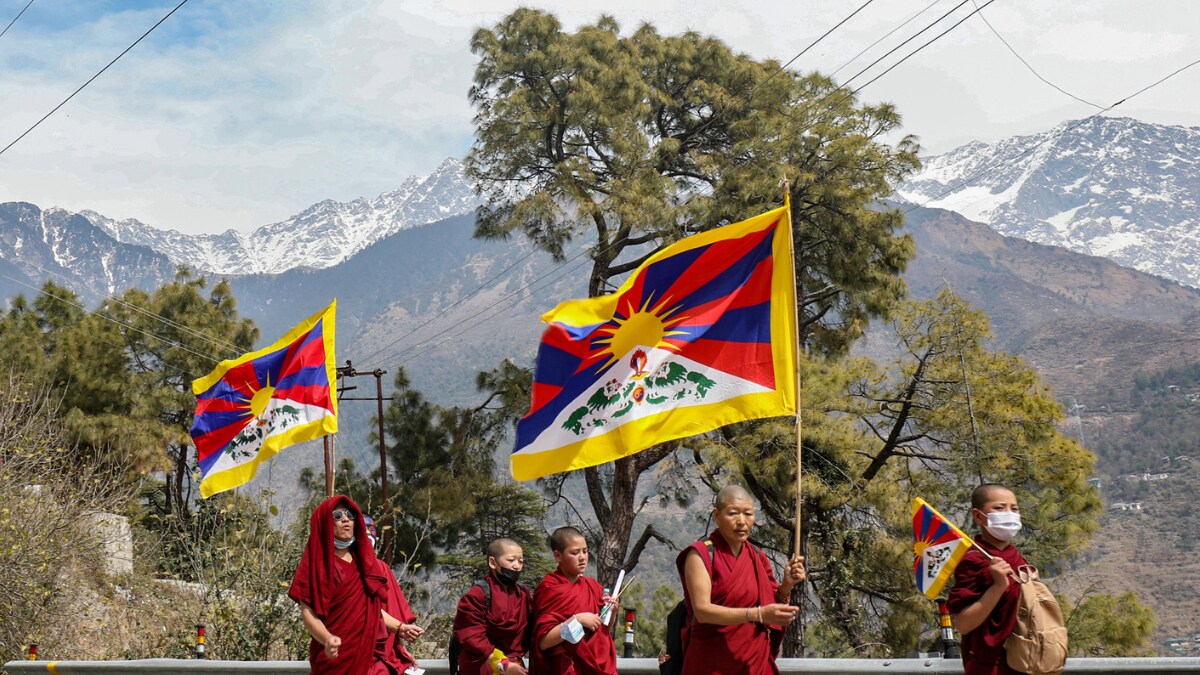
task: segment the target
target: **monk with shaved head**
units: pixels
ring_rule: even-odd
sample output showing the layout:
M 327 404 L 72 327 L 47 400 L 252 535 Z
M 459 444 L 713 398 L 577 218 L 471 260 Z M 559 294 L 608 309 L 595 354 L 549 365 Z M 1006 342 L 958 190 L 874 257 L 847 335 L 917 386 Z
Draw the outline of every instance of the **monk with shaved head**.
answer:
M 475 583 L 459 602 L 453 625 L 453 633 L 462 650 L 458 657 L 459 672 L 465 675 L 493 675 L 497 673 L 512 675 L 527 675 L 525 659 L 529 652 L 531 631 L 532 595 L 528 588 L 519 581 L 524 563 L 523 550 L 517 542 L 508 538 L 496 538 L 487 547 L 488 576 Z
M 683 636 L 683 660 L 681 672 L 685 675 L 727 674 L 740 673 L 755 675 L 779 674 L 776 661 L 784 627 L 796 618 L 798 609 L 788 603 L 792 589 L 806 577 L 802 558 L 798 556 L 789 561 L 782 583 L 778 583 L 771 563 L 764 553 L 748 541 L 755 522 L 755 506 L 751 496 L 742 486 L 730 485 L 719 491 L 714 502 L 713 517 L 717 527 L 707 540 L 697 542 L 685 549 L 676 560 L 684 588 L 684 603 L 688 615 Z

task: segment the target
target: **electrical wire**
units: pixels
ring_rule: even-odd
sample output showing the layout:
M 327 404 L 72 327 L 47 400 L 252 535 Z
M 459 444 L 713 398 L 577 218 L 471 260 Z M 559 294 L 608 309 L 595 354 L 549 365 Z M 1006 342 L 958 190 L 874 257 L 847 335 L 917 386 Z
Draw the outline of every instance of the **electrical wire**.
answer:
M 1022 159 L 1050 143 L 1056 141 L 1065 134 L 1128 101 L 1160 85 L 1179 74 L 1199 64 L 1200 58 L 1177 69 L 1169 74 L 1087 117 L 1066 125 L 1057 133 L 1015 155 L 1000 162 L 996 162 L 957 183 L 936 195 L 919 204 L 915 204 L 903 212 L 904 216 L 918 208 L 922 208 L 933 202 L 941 199 L 967 186 L 982 177 L 1006 167 L 1012 162 Z
M 89 310 L 84 306 L 67 298 L 55 295 L 21 280 L 0 272 L 0 277 L 7 279 L 15 283 L 35 291 L 40 294 L 67 304 L 81 310 L 86 314 L 93 315 L 145 336 L 158 340 L 170 347 L 176 348 L 211 363 L 216 366 L 218 359 L 208 354 L 203 354 L 192 350 L 180 343 L 141 329 L 102 313 L 98 310 Z
M 181 0 L 178 4 L 106 65 L 25 131 L 3 148 L 0 153 L 2 155 L 72 99 L 131 50 L 190 0 Z
M 0 37 L 3 37 L 17 20 L 22 16 L 29 7 L 33 4 L 34 0 L 30 0 L 20 11 L 6 26 L 0 33 Z
M 1055 89 L 1061 93 L 1077 101 L 1085 104 L 1097 109 L 1103 108 L 1099 105 L 1075 95 L 1049 80 L 1043 76 L 1024 58 L 1015 49 L 999 32 L 982 13 L 978 16 L 990 30 L 1019 61 L 1036 77 L 1044 83 Z
M 130 310 L 205 341 L 212 345 L 227 351 L 234 357 L 243 351 L 234 345 L 145 309 L 124 300 L 114 294 L 106 295 L 92 287 L 80 279 L 73 279 L 62 274 L 45 268 L 30 260 L 23 263 L 47 275 L 55 277 L 67 284 L 79 284 L 92 293 L 101 301 L 112 301 Z
M 941 2 L 943 0 L 935 0 L 905 21 L 886 33 L 864 48 L 828 75 L 831 79 L 848 66 L 873 48 L 881 42 L 891 36 L 928 11 Z

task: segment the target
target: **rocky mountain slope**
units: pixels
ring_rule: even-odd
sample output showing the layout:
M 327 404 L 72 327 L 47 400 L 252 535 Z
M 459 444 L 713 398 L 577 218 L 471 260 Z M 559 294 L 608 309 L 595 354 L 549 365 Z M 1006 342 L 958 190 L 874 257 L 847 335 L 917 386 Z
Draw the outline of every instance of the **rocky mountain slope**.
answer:
M 972 220 L 987 223 L 1001 233 L 1039 243 L 1057 245 L 1080 253 L 1107 257 L 1123 265 L 1195 286 L 1200 286 L 1200 216 L 1196 215 L 1200 194 L 1200 128 L 1149 124 L 1133 119 L 1102 117 L 1066 122 L 1043 133 L 1006 139 L 992 144 L 974 142 L 941 155 L 925 158 L 923 168 L 898 189 L 898 196 L 913 203 L 955 211 Z

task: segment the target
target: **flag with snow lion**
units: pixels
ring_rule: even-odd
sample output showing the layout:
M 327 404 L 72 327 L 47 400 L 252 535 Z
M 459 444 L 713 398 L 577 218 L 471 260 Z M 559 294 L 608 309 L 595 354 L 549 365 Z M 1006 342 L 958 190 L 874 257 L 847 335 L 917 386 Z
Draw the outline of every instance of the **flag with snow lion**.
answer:
M 270 346 L 232 360 L 223 361 L 207 376 L 192 382 L 197 404 L 191 434 L 196 446 L 201 475 L 200 491 L 204 498 L 236 487 L 253 479 L 259 465 L 290 445 L 337 432 L 337 401 L 330 384 L 336 381 L 334 347 L 336 299 L 328 307 L 308 318 Z
M 973 544 L 973 540 L 952 524 L 921 498 L 915 498 L 912 506 L 914 538 L 914 570 L 917 588 L 930 599 L 935 599 L 949 579 L 958 563 Z
M 613 295 L 564 302 L 541 318 L 548 323 L 537 356 L 530 411 L 518 423 L 511 467 L 515 479 L 528 480 L 616 460 L 662 442 L 703 433 L 727 424 L 757 418 L 796 414 L 796 344 L 795 301 L 788 206 L 750 219 L 685 238 L 652 255 Z

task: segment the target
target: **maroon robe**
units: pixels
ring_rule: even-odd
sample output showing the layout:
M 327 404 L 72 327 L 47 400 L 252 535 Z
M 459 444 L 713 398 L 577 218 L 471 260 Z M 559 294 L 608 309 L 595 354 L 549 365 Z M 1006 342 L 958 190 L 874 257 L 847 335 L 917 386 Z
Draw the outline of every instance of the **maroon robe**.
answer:
M 383 560 L 377 560 L 380 571 L 387 579 L 387 599 L 383 610 L 403 624 L 415 624 L 416 618 L 404 594 L 391 570 Z M 406 648 L 404 642 L 396 633 L 392 633 L 385 630 L 386 637 L 383 645 L 378 649 L 390 659 L 394 661 L 393 666 L 398 672 L 402 673 L 408 668 L 416 665 L 416 660 Z
M 731 674 L 739 673 L 758 675 L 779 673 L 775 660 L 782 641 L 782 627 L 757 623 L 757 609 L 750 609 L 754 622 L 725 626 L 702 623 L 695 620 L 684 574 L 685 561 L 690 552 L 696 551 L 703 562 L 712 582 L 711 602 L 719 606 L 737 608 L 753 608 L 774 603 L 778 585 L 770 562 L 766 555 L 748 542 L 744 543 L 736 557 L 718 530 L 709 535 L 714 548 L 711 560 L 705 541 L 695 542 L 677 557 L 677 566 L 684 589 L 684 597 L 687 619 L 683 633 L 683 675 Z
M 1014 628 L 1020 595 L 1020 585 L 1012 580 L 994 609 L 980 626 L 962 636 L 962 651 L 965 675 L 1013 675 L 1018 672 L 1008 667 L 1004 643 Z M 980 599 L 993 582 L 989 571 L 990 561 L 973 547 L 960 561 L 954 572 L 954 585 L 950 592 L 947 605 L 951 615 L 957 615 Z M 1028 563 L 1013 545 L 999 549 L 980 539 L 974 539 L 976 543 L 994 556 L 1003 559 L 1015 570 Z
M 314 511 L 310 520 L 310 536 L 288 592 L 294 601 L 308 605 L 330 633 L 341 639 L 338 658 L 328 659 L 323 646 L 314 639 L 309 642 L 309 657 L 312 673 L 323 675 L 371 675 L 397 672 L 398 662 L 382 652 L 386 634 L 381 613 L 387 598 L 387 575 L 382 574 L 368 539 L 362 514 L 352 500 L 343 496 L 334 496 L 321 503 Z M 339 507 L 351 509 L 355 514 L 355 540 L 350 549 L 353 559 L 349 562 L 337 557 L 334 545 L 332 510 Z
M 499 583 L 490 572 L 485 579 L 491 591 L 491 605 L 489 610 L 483 589 L 475 585 L 459 600 L 452 631 L 462 647 L 459 659 L 459 672 L 465 675 L 490 675 L 494 672 L 489 662 L 494 650 L 498 649 L 510 660 L 520 659 L 528 653 L 532 626 L 533 601 L 530 592 L 513 584 Z
M 537 648 L 540 640 L 552 630 L 558 630 L 558 625 L 573 615 L 586 612 L 599 614 L 602 604 L 603 590 L 595 579 L 581 576 L 573 583 L 557 570 L 545 576 L 534 593 L 534 626 L 531 671 L 546 675 L 617 675 L 615 644 L 608 626 L 604 625 L 594 632 L 585 631 L 584 638 L 576 645 L 565 642 L 546 651 Z

